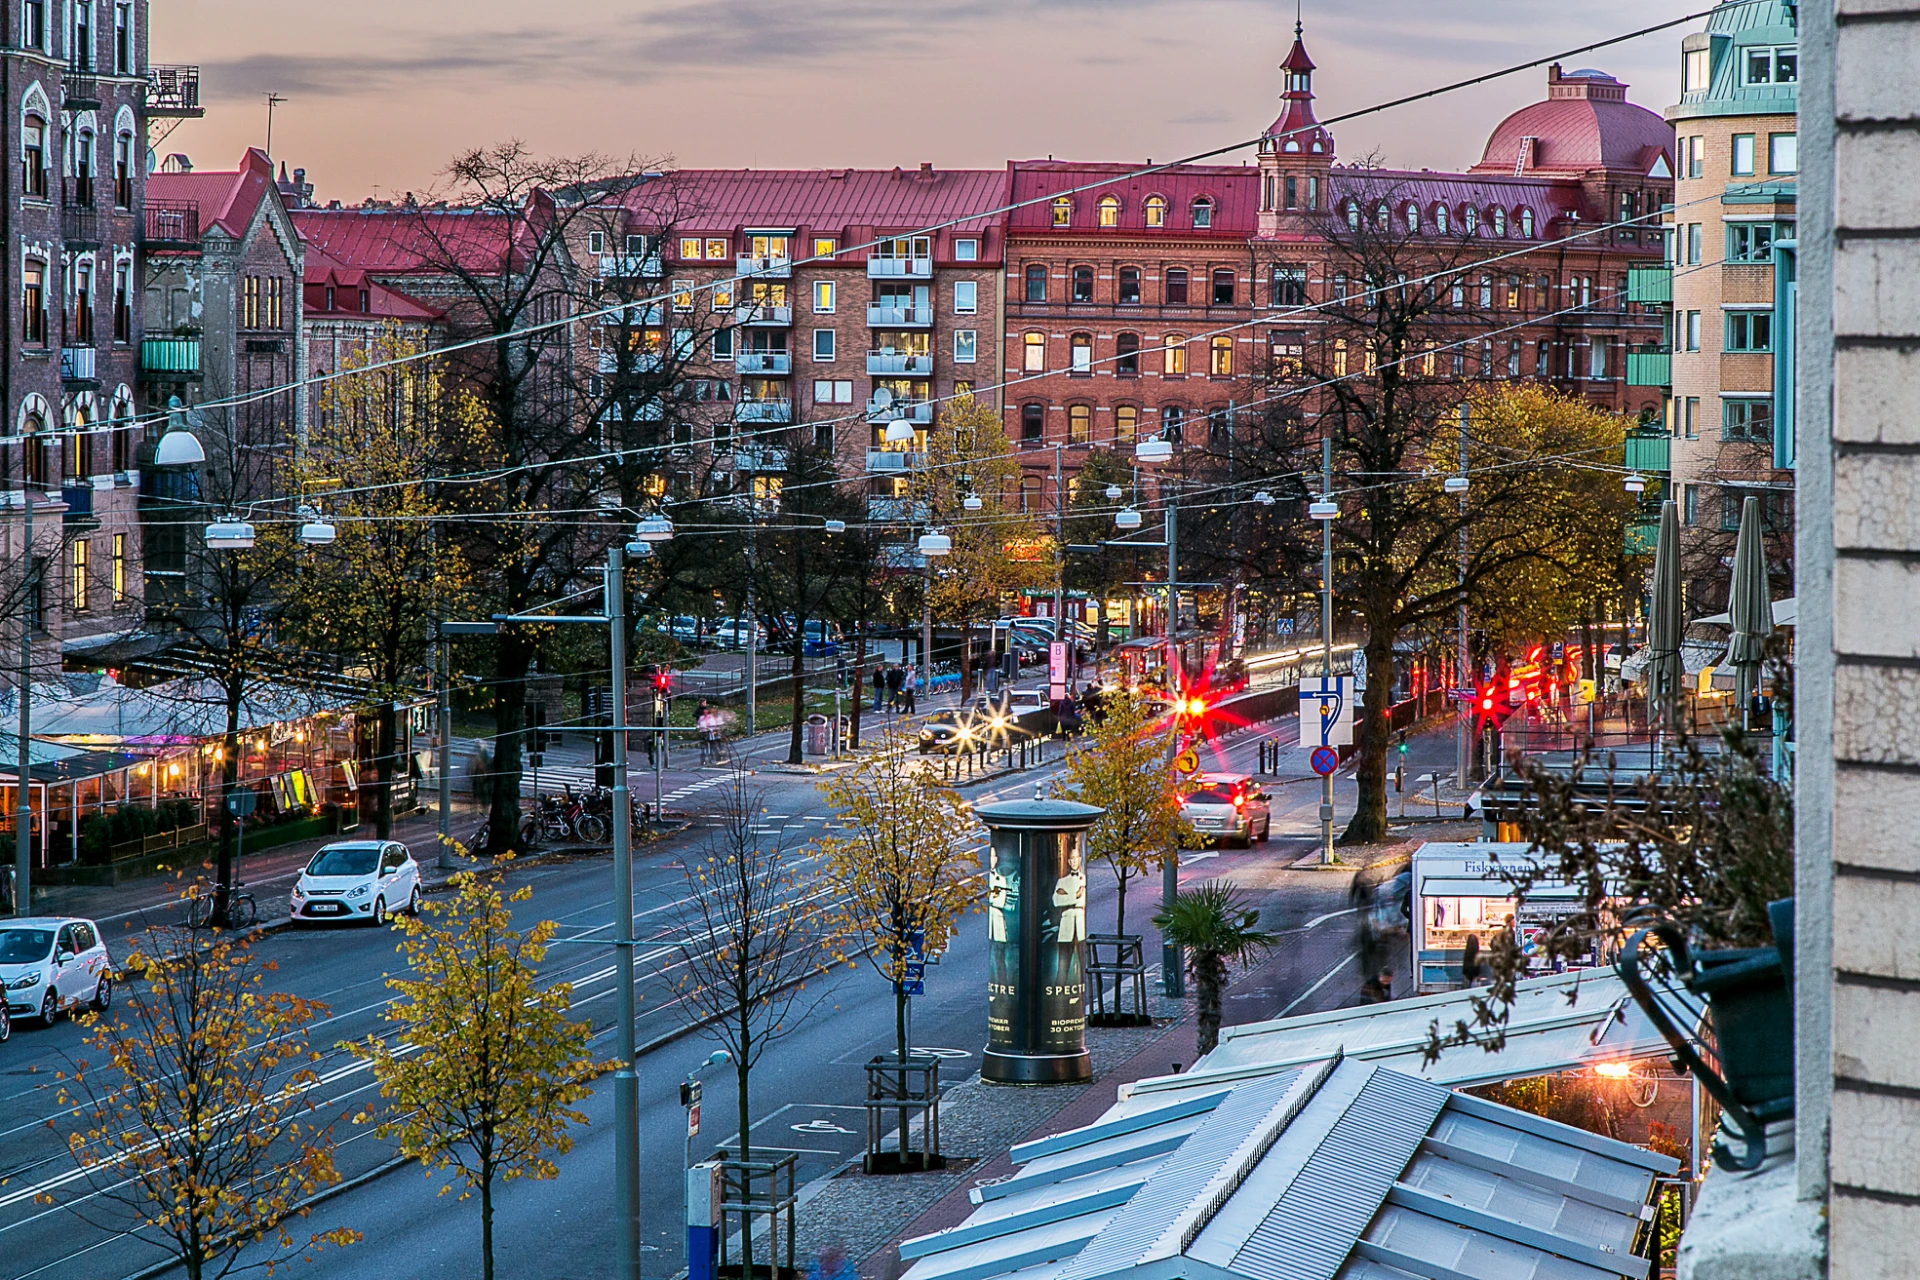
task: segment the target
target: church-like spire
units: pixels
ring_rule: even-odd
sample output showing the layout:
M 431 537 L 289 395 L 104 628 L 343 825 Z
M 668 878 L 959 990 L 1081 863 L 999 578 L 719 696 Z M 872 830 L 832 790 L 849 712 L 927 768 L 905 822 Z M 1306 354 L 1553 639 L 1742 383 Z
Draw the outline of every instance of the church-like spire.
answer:
M 1294 42 L 1286 58 L 1279 66 L 1284 75 L 1281 114 L 1267 131 L 1269 149 L 1295 154 L 1332 154 L 1332 136 L 1318 124 L 1313 108 L 1312 74 L 1316 67 L 1304 47 L 1303 26 L 1297 11 Z

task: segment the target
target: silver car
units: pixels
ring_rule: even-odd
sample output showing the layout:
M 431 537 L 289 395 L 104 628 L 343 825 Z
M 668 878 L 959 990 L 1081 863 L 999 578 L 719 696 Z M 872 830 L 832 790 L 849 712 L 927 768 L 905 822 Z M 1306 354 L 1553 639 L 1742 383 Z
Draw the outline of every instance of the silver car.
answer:
M 1243 847 L 1254 841 L 1266 841 L 1270 835 L 1271 817 L 1269 802 L 1258 781 L 1249 775 L 1237 773 L 1200 773 L 1193 778 L 1190 791 L 1183 796 L 1185 815 L 1198 833 L 1223 843 L 1233 843 Z

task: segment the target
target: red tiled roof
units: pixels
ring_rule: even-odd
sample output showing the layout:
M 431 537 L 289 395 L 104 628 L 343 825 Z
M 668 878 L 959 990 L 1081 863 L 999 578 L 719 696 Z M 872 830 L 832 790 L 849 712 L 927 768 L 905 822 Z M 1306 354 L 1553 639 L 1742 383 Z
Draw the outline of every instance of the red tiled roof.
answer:
M 339 264 L 383 274 L 442 274 L 450 260 L 479 275 L 497 274 L 506 260 L 507 237 L 526 224 L 500 214 L 466 209 L 399 208 L 302 209 L 293 211 L 292 218 L 304 238 Z M 525 264 L 518 251 L 512 259 L 515 269 Z
M 417 301 L 400 291 L 381 284 L 364 269 L 343 264 L 316 246 L 309 245 L 307 250 L 304 283 L 306 290 L 304 314 L 309 319 L 339 316 L 363 316 L 400 321 L 431 323 L 442 318 L 442 313 Z M 325 291 L 330 284 L 335 289 L 334 308 L 326 308 Z M 359 293 L 363 288 L 368 292 L 368 308 L 363 312 L 359 305 Z
M 1258 170 L 1250 166 L 1183 165 L 1140 176 L 1129 176 L 1143 164 L 1019 161 L 1010 163 L 1013 202 L 1024 204 L 1009 215 L 1010 229 L 1021 233 L 1052 232 L 1115 235 L 1151 233 L 1155 236 L 1183 235 L 1201 238 L 1237 238 L 1253 234 L 1258 224 Z M 1100 183 L 1076 194 L 1070 228 L 1053 227 L 1050 198 L 1058 192 Z M 1155 194 L 1169 201 L 1166 227 L 1148 229 L 1145 223 L 1144 202 Z M 1117 228 L 1096 227 L 1098 201 L 1109 193 L 1121 201 Z M 1191 204 L 1203 196 L 1213 201 L 1211 227 L 1197 230 L 1191 226 Z
M 999 260 L 1000 209 L 1006 202 L 1007 174 L 997 170 L 940 170 L 924 167 L 917 170 L 811 169 L 807 170 L 688 169 L 669 172 L 636 187 L 624 200 L 634 226 L 673 233 L 731 235 L 750 230 L 791 230 L 803 240 L 820 235 L 851 244 L 953 222 L 936 235 L 935 257 L 951 261 L 951 240 L 957 236 L 981 240 L 980 261 Z
M 1480 162 L 1473 166 L 1473 172 L 1513 172 L 1523 138 L 1534 138 L 1526 169 L 1570 174 L 1598 168 L 1632 169 L 1644 173 L 1652 166 L 1640 163 L 1647 148 L 1656 148 L 1670 157 L 1674 139 L 1673 128 L 1658 114 L 1623 100 L 1572 98 L 1554 98 L 1525 107 L 1504 119 L 1490 137 Z
M 268 157 L 259 148 L 248 148 L 237 171 L 199 171 L 184 173 L 155 172 L 148 176 L 146 192 L 149 201 L 191 203 L 198 205 L 202 231 L 215 225 L 236 239 L 243 236 L 267 190 L 273 185 L 273 171 Z

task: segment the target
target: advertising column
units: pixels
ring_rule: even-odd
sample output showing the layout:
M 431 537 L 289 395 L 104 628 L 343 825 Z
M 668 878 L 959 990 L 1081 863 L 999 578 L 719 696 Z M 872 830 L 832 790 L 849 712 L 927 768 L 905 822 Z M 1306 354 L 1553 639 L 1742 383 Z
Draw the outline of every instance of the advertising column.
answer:
M 986 1081 L 1021 1084 L 1073 1083 L 1091 1080 L 1090 1060 L 1084 1044 L 1086 986 L 1083 961 L 1086 935 L 1086 873 L 1083 835 L 1104 810 L 1075 802 L 1035 800 L 985 805 L 975 811 L 990 833 L 987 874 L 989 947 L 988 1040 L 981 1071 Z

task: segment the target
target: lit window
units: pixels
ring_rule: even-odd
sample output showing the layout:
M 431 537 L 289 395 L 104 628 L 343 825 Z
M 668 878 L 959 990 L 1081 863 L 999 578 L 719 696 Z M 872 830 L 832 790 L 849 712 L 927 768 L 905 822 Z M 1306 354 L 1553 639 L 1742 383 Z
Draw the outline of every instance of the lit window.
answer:
M 1196 229 L 1211 229 L 1214 207 L 1212 201 L 1206 197 L 1201 197 L 1194 200 L 1191 207 L 1192 226 Z
M 1073 445 L 1084 445 L 1091 442 L 1091 407 L 1084 404 L 1069 406 L 1068 415 L 1068 444 Z
M 705 257 L 710 260 L 726 260 L 729 256 L 729 241 L 724 238 L 708 238 L 705 242 Z
M 1052 225 L 1056 227 L 1065 227 L 1071 225 L 1072 203 L 1070 197 L 1062 196 L 1053 200 L 1051 207 L 1051 217 Z
M 1089 376 L 1092 371 L 1092 338 L 1090 334 L 1073 334 L 1070 340 L 1071 363 L 1070 372 L 1077 376 Z
M 1152 195 L 1145 200 L 1143 207 L 1146 226 L 1156 228 L 1165 226 L 1168 203 L 1164 197 Z
M 127 535 L 123 533 L 113 534 L 111 568 L 111 586 L 112 604 L 119 605 L 125 603 L 127 596 Z
M 684 260 L 699 260 L 702 256 L 702 240 L 693 236 L 679 239 L 678 256 Z
M 673 282 L 672 299 L 673 309 L 677 312 L 687 312 L 693 310 L 694 302 L 693 284 L 690 280 L 680 279 Z
M 1220 335 L 1213 338 L 1210 345 L 1210 375 L 1218 377 L 1231 376 L 1233 369 L 1233 340 L 1230 336 Z
M 1186 349 L 1186 340 L 1184 336 L 1170 334 L 1165 337 L 1163 345 L 1163 376 L 1174 377 L 1184 376 L 1187 372 Z
M 1024 335 L 1023 344 L 1024 353 L 1022 369 L 1026 372 L 1043 372 L 1046 368 L 1046 336 L 1037 332 Z
M 734 305 L 734 283 L 732 279 L 724 278 L 714 282 L 711 295 L 711 305 L 714 312 L 730 311 Z
M 90 543 L 88 539 L 80 538 L 73 541 L 71 555 L 72 572 L 71 579 L 71 594 L 72 608 L 76 611 L 86 611 L 89 607 L 89 571 Z
M 1133 406 L 1120 406 L 1115 409 L 1114 441 L 1116 445 L 1124 446 L 1133 443 L 1136 439 L 1138 430 L 1139 410 Z
M 977 342 L 976 330 L 962 329 L 953 331 L 953 359 L 955 363 L 970 364 L 976 362 Z
M 1120 201 L 1114 196 L 1105 196 L 1100 199 L 1097 208 L 1098 226 L 1105 228 L 1117 227 L 1120 209 Z
M 837 251 L 837 242 L 834 238 L 818 237 L 813 240 L 812 256 L 816 258 L 831 258 Z
M 814 281 L 813 290 L 813 310 L 817 313 L 825 314 L 835 312 L 835 286 L 833 281 Z
M 977 281 L 956 281 L 954 285 L 954 314 L 975 314 L 977 310 Z

